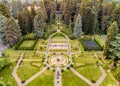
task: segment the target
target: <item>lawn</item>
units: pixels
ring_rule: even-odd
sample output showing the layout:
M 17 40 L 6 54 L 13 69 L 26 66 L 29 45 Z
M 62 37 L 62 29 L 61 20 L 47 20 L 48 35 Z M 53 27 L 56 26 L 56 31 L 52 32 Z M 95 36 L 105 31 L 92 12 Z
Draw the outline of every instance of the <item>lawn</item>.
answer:
M 54 86 L 54 72 L 49 70 L 45 70 L 43 73 L 31 82 L 30 83 L 29 82 L 27 86 Z
M 118 86 L 116 84 L 116 80 L 115 79 L 111 73 L 107 73 L 106 71 L 107 75 L 106 77 L 100 86 Z
M 75 56 L 77 57 L 74 56 L 74 68 L 85 77 L 91 81 L 97 81 L 102 74 L 99 68 L 96 63 L 98 60 L 94 58 L 92 57 L 94 56 L 84 57 L 79 57 Z
M 66 43 L 66 41 L 65 37 L 61 36 L 56 36 L 52 38 L 51 41 L 53 43 Z M 59 35 L 59 34 L 58 33 L 58 35 Z
M 40 70 L 43 66 L 42 62 L 40 62 L 41 66 L 39 67 L 38 67 L 31 65 L 31 62 L 29 61 L 23 61 L 22 63 L 17 70 L 17 73 L 21 80 L 23 81 L 28 79 L 39 71 L 40 71 Z M 37 61 L 37 63 L 38 63 L 38 62 Z
M 16 59 L 20 56 L 22 52 L 21 51 L 17 51 L 12 48 L 10 48 L 8 49 L 3 52 L 6 56 L 7 57 L 9 57 L 11 59 Z
M 100 77 L 101 73 L 101 72 L 96 64 L 97 61 L 98 63 L 98 61 L 102 63 L 102 61 L 98 59 L 96 59 L 92 56 L 94 56 L 94 52 L 95 53 L 97 54 L 99 58 L 103 58 L 102 52 L 95 52 L 96 51 L 88 52 L 88 51 L 81 54 L 75 54 L 73 55 L 74 65 L 73 65 L 76 70 L 80 73 L 87 78 L 92 81 L 95 81 Z M 102 86 L 107 86 L 111 84 L 111 86 L 116 86 L 116 81 L 112 74 L 113 73 L 108 73 L 106 70 L 105 68 L 105 70 L 107 74 L 107 76 L 101 85 Z M 119 66 L 118 69 L 115 70 L 118 72 L 119 72 Z M 114 74 L 116 74 L 115 71 Z
M 24 60 L 25 59 L 41 59 L 45 58 L 45 55 L 40 53 L 36 53 L 32 51 L 27 51 L 25 54 Z
M 88 86 L 88 84 L 82 80 L 74 74 L 73 73 L 73 72 L 69 70 L 65 70 L 62 74 L 62 85 L 65 86 Z
M 12 76 L 12 72 L 15 65 L 15 63 L 10 64 L 12 65 L 6 66 L 1 70 L 0 71 L 0 77 L 2 77 L 2 80 L 0 80 L 6 83 L 10 82 L 12 86 L 17 86 L 17 84 L 15 80 Z
M 19 48 L 21 49 L 22 48 L 29 48 L 33 46 L 35 42 L 34 40 L 25 40 L 27 41 L 23 41 Z

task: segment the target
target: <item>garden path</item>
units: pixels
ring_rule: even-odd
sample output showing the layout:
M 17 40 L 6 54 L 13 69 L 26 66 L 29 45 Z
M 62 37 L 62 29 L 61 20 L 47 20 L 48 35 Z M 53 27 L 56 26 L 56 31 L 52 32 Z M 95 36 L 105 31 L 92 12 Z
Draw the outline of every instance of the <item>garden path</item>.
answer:
M 17 70 L 24 56 L 24 53 L 22 53 L 14 69 L 12 73 L 12 75 L 15 79 L 18 85 L 18 86 L 22 86 L 22 85 L 21 81 L 16 72 L 17 72 Z
M 62 78 L 61 67 L 60 69 L 59 67 L 55 69 L 54 78 L 54 86 L 62 86 Z
M 24 86 L 31 82 L 32 81 L 45 71 L 47 68 L 48 67 L 44 67 L 43 69 L 38 72 L 26 81 L 23 85 Z

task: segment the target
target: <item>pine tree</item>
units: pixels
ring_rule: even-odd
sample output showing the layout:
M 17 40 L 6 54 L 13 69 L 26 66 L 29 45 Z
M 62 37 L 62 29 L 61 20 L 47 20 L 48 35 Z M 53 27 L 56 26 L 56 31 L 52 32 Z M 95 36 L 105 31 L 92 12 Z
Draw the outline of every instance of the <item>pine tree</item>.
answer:
M 34 23 L 34 35 L 37 37 L 42 38 L 44 34 L 45 29 L 44 31 L 45 27 L 45 25 L 44 12 L 40 11 L 40 13 L 39 14 L 35 16 Z
M 82 36 L 82 19 L 80 13 L 77 17 L 75 24 L 73 35 L 73 36 L 77 38 L 81 36 Z
M 113 11 L 112 17 L 113 15 L 113 20 L 116 21 L 119 28 L 119 32 L 120 30 L 120 6 L 116 6 L 116 7 Z
M 96 10 L 94 6 L 92 7 L 86 6 L 86 5 L 80 8 L 83 10 L 81 10 L 82 18 L 82 25 L 83 23 L 82 27 L 83 25 L 82 29 L 83 27 L 83 32 L 86 34 L 90 34 L 94 35 L 96 31 L 97 27 L 97 20 L 98 16 Z
M 11 16 L 10 13 L 9 8 L 8 10 L 8 6 L 7 8 L 3 3 L 0 3 L 0 14 L 1 14 L 8 18 Z
M 112 56 L 112 54 L 109 50 L 109 49 L 111 46 L 110 45 L 111 41 L 114 41 L 115 39 L 115 37 L 118 33 L 118 27 L 116 22 L 113 22 L 109 28 L 108 29 L 107 35 L 107 39 L 105 43 L 104 52 L 104 56 L 105 54 L 106 58 L 112 58 L 109 56 Z
M 16 1 L 18 13 L 19 12 L 23 10 L 23 6 L 21 2 L 21 0 L 18 0 Z
M 4 44 L 5 42 L 5 34 L 3 33 L 5 33 L 4 29 L 5 31 L 5 26 L 4 25 L 7 19 L 6 17 L 0 14 L 0 34 L 1 36 L 0 40 L 1 38 Z
M 22 31 L 22 34 L 25 35 L 32 32 L 32 26 L 33 28 L 32 24 L 32 20 L 29 12 L 27 8 L 26 8 L 18 14 L 18 19 L 20 27 Z
M 11 10 L 12 15 L 15 19 L 16 18 L 18 17 L 18 13 L 16 1 L 12 0 L 12 4 L 10 5 L 12 5 Z
M 32 28 L 31 26 L 33 32 L 34 24 L 34 19 L 36 15 L 36 10 L 35 12 L 34 6 L 31 6 L 30 17 L 31 15 Z
M 17 22 L 16 24 L 16 22 L 13 18 L 9 18 L 9 20 L 8 18 L 5 24 L 5 39 L 7 43 L 11 46 L 17 42 L 17 40 L 18 42 L 21 37 L 21 31 L 19 26 Z

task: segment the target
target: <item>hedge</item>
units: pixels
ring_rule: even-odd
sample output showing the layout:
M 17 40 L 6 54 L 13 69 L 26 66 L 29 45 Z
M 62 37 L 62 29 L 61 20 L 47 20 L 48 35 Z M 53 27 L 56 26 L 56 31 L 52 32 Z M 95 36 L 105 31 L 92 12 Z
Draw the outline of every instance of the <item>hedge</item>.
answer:
M 36 37 L 33 39 L 34 38 L 29 38 L 23 37 L 17 44 L 16 42 L 15 49 L 18 50 L 33 50 L 38 40 L 38 38 Z M 30 47 L 20 47 L 20 46 L 24 41 L 28 41 L 27 40 L 35 40 L 35 43 Z

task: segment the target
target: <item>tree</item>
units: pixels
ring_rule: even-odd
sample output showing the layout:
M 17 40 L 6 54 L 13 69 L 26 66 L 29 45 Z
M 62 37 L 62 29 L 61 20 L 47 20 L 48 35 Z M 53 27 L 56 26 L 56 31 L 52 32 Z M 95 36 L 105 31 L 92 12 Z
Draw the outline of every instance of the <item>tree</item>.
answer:
M 23 10 L 23 6 L 21 2 L 21 0 L 17 0 L 16 2 L 18 11 L 19 12 Z
M 37 37 L 42 38 L 44 34 L 45 26 L 44 12 L 40 11 L 40 13 L 39 14 L 35 16 L 34 23 L 34 35 Z
M 36 15 L 36 12 L 34 6 L 31 6 L 30 17 L 31 15 L 32 28 L 31 26 L 32 30 L 33 32 L 34 24 L 34 19 Z
M 46 10 L 47 16 L 47 17 L 46 21 L 49 22 L 50 22 L 51 16 L 52 14 L 55 19 L 55 15 L 56 5 L 54 1 L 46 0 L 44 0 L 44 5 Z
M 111 48 L 111 44 L 110 46 L 111 41 L 114 41 L 115 39 L 115 37 L 118 33 L 118 27 L 116 22 L 113 22 L 109 28 L 108 29 L 107 35 L 107 39 L 105 43 L 104 52 L 104 54 L 108 60 L 109 58 L 110 60 L 111 56 L 113 56 L 112 52 L 109 51 L 109 48 Z
M 5 40 L 5 32 L 4 34 L 5 26 L 4 25 L 7 19 L 6 17 L 0 14 L 0 32 L 1 38 L 4 44 Z
M 111 16 L 112 18 L 112 13 L 115 7 L 115 3 L 113 2 L 104 2 L 102 5 L 102 12 L 101 25 L 98 25 L 102 27 L 98 29 L 100 30 L 98 31 L 101 31 L 103 33 L 107 33 L 107 30 L 111 23 L 112 23 L 112 19 Z
M 11 46 L 17 42 L 18 42 L 21 37 L 21 31 L 19 26 L 17 22 L 16 24 L 16 21 L 12 18 L 10 18 L 6 20 L 5 27 L 5 39 L 7 43 Z
M 116 7 L 113 11 L 112 17 L 113 15 L 113 20 L 116 21 L 119 28 L 119 32 L 120 30 L 120 5 L 116 6 Z
M 10 13 L 9 9 L 7 9 L 9 8 L 4 5 L 6 4 L 0 3 L 0 14 L 1 14 L 8 18 L 11 16 Z
M 66 0 L 65 4 L 63 5 L 65 5 L 63 9 L 63 18 L 65 22 L 65 23 L 69 25 L 69 21 L 73 22 L 74 21 L 74 17 L 76 12 L 76 1 L 70 0 Z
M 73 36 L 77 38 L 81 36 L 82 36 L 82 19 L 80 13 L 77 17 L 75 24 L 73 35 Z
M 120 60 L 120 52 L 119 54 L 120 50 L 120 34 L 117 34 L 114 39 L 114 40 L 110 42 L 110 46 L 108 48 L 109 53 L 111 54 L 109 56 L 112 60 L 113 58 L 113 66 L 116 66 L 118 61 Z
M 11 6 L 11 12 L 13 17 L 16 18 L 18 17 L 18 13 L 16 1 L 12 0 L 12 5 L 11 3 L 12 8 Z
M 18 19 L 21 30 L 23 35 L 25 35 L 32 32 L 32 26 L 33 28 L 32 24 L 33 26 L 31 16 L 27 8 L 26 8 L 18 14 Z
M 98 16 L 96 10 L 94 6 L 92 7 L 90 7 L 86 5 L 85 5 L 82 7 L 81 8 L 82 21 L 82 25 L 83 31 L 85 34 L 90 34 L 94 35 L 96 31 L 97 27 L 97 20 Z

